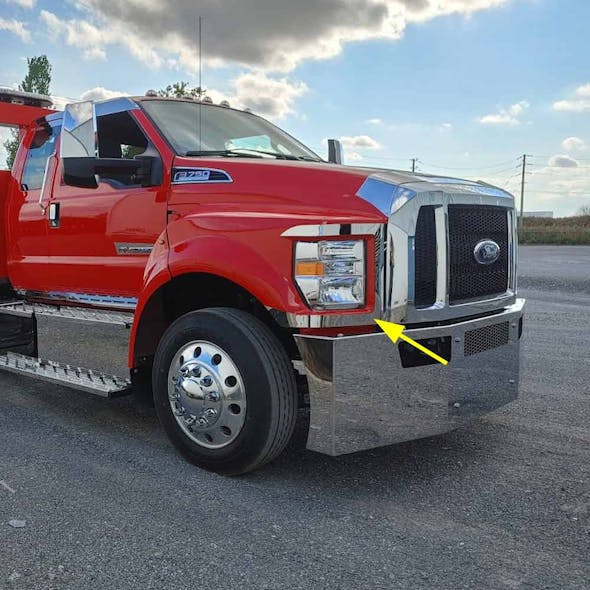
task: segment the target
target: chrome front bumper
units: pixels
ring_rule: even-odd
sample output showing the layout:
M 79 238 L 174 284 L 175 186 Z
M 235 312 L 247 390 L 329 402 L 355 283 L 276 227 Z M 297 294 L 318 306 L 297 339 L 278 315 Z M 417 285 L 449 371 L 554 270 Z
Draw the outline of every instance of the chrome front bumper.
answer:
M 398 344 L 394 345 L 384 333 L 333 338 L 308 335 L 296 336 L 308 379 L 311 409 L 307 449 L 331 455 L 338 455 L 443 433 L 467 424 L 472 420 L 516 399 L 518 394 L 520 337 L 524 300 L 519 298 L 514 304 L 493 316 L 436 327 L 408 330 L 404 333 L 416 341 L 450 336 L 451 358 L 448 365 L 435 364 L 403 368 Z

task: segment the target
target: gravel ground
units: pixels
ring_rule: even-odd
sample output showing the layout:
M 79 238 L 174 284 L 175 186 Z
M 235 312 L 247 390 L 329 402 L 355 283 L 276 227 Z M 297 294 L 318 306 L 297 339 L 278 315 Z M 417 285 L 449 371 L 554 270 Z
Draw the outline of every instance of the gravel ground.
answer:
M 303 450 L 303 428 L 280 459 L 259 472 L 230 480 L 191 467 L 171 447 L 151 412 L 138 412 L 129 398 L 108 401 L 7 374 L 0 375 L 0 588 L 71 589 L 297 588 L 520 589 L 588 589 L 590 576 L 590 360 L 590 247 L 521 247 L 521 294 L 528 297 L 521 396 L 517 402 L 463 429 L 441 436 L 334 459 Z M 98 364 L 111 364 L 116 334 L 92 328 Z M 76 350 L 70 343 L 71 327 L 52 333 L 52 348 Z

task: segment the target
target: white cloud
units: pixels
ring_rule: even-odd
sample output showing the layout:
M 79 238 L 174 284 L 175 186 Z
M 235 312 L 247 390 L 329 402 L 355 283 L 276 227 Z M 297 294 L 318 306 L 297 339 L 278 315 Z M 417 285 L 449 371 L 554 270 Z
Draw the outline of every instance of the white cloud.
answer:
M 590 111 L 590 83 L 587 83 L 580 86 L 575 90 L 574 97 L 570 99 L 565 99 L 554 102 L 553 106 L 554 110 L 562 112 L 586 112 Z
M 129 94 L 124 92 L 109 90 L 103 87 L 95 87 L 88 90 L 81 94 L 80 99 L 82 101 L 96 101 L 114 98 L 121 96 L 128 96 Z
M 78 18 L 67 20 L 54 19 L 49 23 L 46 10 L 42 18 L 49 29 L 54 30 L 59 20 L 62 34 L 67 44 L 84 48 L 97 47 L 105 51 L 109 45 L 123 45 L 138 59 L 155 68 L 173 62 L 192 70 L 195 64 L 197 19 L 200 14 L 204 19 L 204 50 L 209 65 L 237 63 L 250 67 L 288 72 L 304 61 L 327 59 L 337 56 L 348 43 L 372 40 L 396 40 L 402 37 L 407 26 L 413 23 L 421 23 L 443 15 L 458 14 L 467 16 L 475 12 L 507 4 L 510 0 L 335 0 L 314 0 L 251 0 L 247 2 L 232 0 L 178 0 L 172 4 L 167 0 L 77 0 L 73 4 L 79 10 Z
M 279 119 L 294 113 L 294 101 L 307 92 L 308 88 L 303 82 L 292 81 L 286 78 L 273 78 L 259 72 L 241 74 L 231 81 L 231 89 L 227 93 L 216 89 L 208 89 L 207 94 L 216 104 L 227 99 L 233 107 L 242 108 L 250 108 L 257 114 L 273 119 Z M 96 87 L 86 91 L 80 96 L 81 100 L 100 100 L 129 95 L 125 92 L 110 90 L 103 87 Z
M 579 96 L 583 97 L 590 98 L 590 83 L 586 83 L 586 84 L 579 86 L 576 90 L 576 94 Z
M 63 20 L 50 11 L 42 10 L 39 17 L 45 24 L 51 37 L 55 41 L 64 41 L 68 45 L 82 49 L 84 58 L 90 60 L 106 60 L 106 45 L 121 44 L 137 59 L 153 67 L 158 68 L 163 64 L 162 58 L 145 43 L 135 35 L 131 29 L 127 30 L 123 23 L 116 23 L 109 27 L 94 24 L 86 20 L 75 19 Z
M 376 140 L 371 137 L 367 135 L 361 135 L 357 136 L 343 136 L 339 138 L 344 148 L 351 149 L 364 149 L 375 150 L 381 148 L 381 146 Z
M 557 215 L 570 215 L 575 213 L 582 205 L 587 203 L 590 198 L 590 176 L 587 169 L 572 163 L 564 165 L 565 161 L 558 160 L 562 165 L 554 166 L 558 164 L 552 158 L 549 162 L 549 166 L 534 170 L 532 175 L 527 183 L 528 204 L 526 209 L 546 209 L 551 208 L 555 210 Z M 563 156 L 555 156 L 555 158 L 563 158 Z
M 525 210 L 553 210 L 556 216 L 574 215 L 582 205 L 590 202 L 590 170 L 581 165 L 577 166 L 577 161 L 561 160 L 569 156 L 557 155 L 548 160 L 547 166 L 531 166 L 530 175 L 527 175 L 525 197 Z M 507 179 L 505 174 L 495 175 L 482 175 L 482 179 L 507 190 L 518 197 L 520 193 L 520 187 L 521 179 L 519 174 L 513 175 Z
M 353 152 L 348 152 L 344 153 L 346 161 L 360 161 L 364 159 L 364 156 L 358 152 L 352 151 Z
M 584 141 L 580 138 L 573 136 L 567 138 L 563 140 L 562 145 L 563 149 L 570 152 L 577 151 L 582 151 L 586 149 L 586 145 Z
M 15 4 L 23 8 L 30 9 L 34 8 L 36 4 L 36 0 L 6 0 L 7 3 L 11 4 Z
M 548 160 L 548 165 L 552 167 L 567 168 L 575 168 L 579 166 L 579 162 L 573 158 L 568 155 L 555 155 Z
M 12 33 L 16 35 L 22 39 L 26 43 L 30 42 L 31 38 L 30 32 L 26 28 L 24 23 L 15 19 L 7 20 L 0 17 L 0 30 L 4 30 Z
M 372 118 L 365 121 L 369 124 L 374 125 L 379 125 L 383 124 L 383 120 L 380 118 Z
M 92 47 L 84 50 L 83 55 L 84 59 L 89 60 L 100 60 L 105 61 L 107 56 L 106 57 L 106 52 L 103 48 L 99 47 Z
M 555 102 L 553 105 L 554 110 L 564 112 L 578 112 L 578 113 L 590 111 L 590 100 L 576 99 L 572 100 L 563 100 Z
M 294 82 L 286 78 L 272 78 L 261 72 L 243 73 L 233 80 L 234 97 L 230 97 L 230 101 L 236 102 L 238 106 L 251 108 L 254 112 L 273 119 L 282 118 L 294 112 L 294 102 L 308 91 L 307 85 L 300 81 Z
M 518 125 L 522 122 L 520 118 L 529 107 L 530 105 L 525 99 L 512 105 L 506 109 L 502 108 L 496 113 L 488 114 L 479 118 L 479 122 L 485 125 L 497 125 L 514 126 Z
M 51 98 L 53 105 L 52 105 L 55 110 L 64 110 L 67 104 L 71 103 L 74 101 L 72 99 L 65 97 L 58 96 L 54 95 L 51 95 Z
M 440 127 L 441 130 L 444 131 L 452 131 L 453 129 L 453 125 L 450 123 L 443 123 Z

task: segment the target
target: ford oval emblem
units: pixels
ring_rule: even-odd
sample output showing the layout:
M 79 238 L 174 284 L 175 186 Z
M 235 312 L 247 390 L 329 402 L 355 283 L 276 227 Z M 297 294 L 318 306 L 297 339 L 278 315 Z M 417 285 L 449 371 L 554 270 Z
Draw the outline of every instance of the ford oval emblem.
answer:
M 490 265 L 497 261 L 500 255 L 500 247 L 494 240 L 482 240 L 476 244 L 473 252 L 476 262 L 482 265 Z

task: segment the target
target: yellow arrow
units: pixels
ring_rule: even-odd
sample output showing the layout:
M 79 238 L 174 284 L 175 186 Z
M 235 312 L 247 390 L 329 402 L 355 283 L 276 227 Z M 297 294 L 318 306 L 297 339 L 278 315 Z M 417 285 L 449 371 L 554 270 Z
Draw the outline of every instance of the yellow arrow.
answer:
M 395 343 L 401 338 L 403 340 L 434 359 L 444 365 L 448 365 L 448 361 L 420 344 L 403 333 L 405 326 L 403 325 L 380 320 L 375 319 L 375 321 L 390 339 Z

